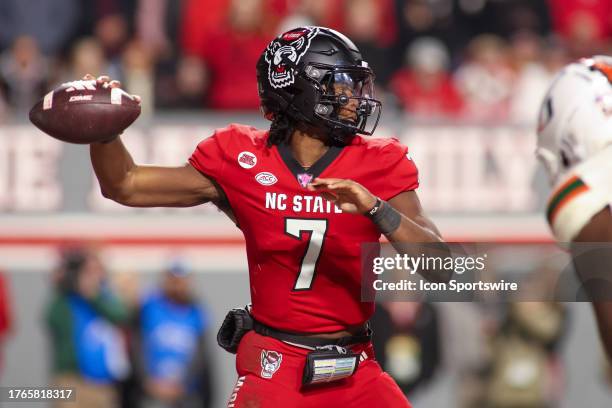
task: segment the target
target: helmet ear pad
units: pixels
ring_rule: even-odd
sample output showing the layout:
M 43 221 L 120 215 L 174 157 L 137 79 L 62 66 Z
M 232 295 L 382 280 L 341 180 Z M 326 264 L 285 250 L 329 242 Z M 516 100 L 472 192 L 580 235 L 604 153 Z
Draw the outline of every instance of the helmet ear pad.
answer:
M 265 115 L 271 114 L 275 114 L 286 111 L 290 103 L 289 98 L 280 94 L 277 92 L 267 92 L 264 97 L 260 97 L 261 101 L 261 108 Z
M 294 86 L 291 87 L 293 91 L 288 113 L 297 120 L 312 124 L 316 124 L 316 118 L 314 115 L 314 107 L 320 99 L 322 92 L 319 84 L 299 73 L 296 77 Z

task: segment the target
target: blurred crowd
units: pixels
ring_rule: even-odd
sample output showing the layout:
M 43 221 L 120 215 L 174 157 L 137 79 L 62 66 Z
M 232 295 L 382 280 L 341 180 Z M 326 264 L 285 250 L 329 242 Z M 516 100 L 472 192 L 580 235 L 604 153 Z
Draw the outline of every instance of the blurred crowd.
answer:
M 209 318 L 193 290 L 191 271 L 183 260 L 174 260 L 167 265 L 157 282 L 142 291 L 132 274 L 111 275 L 101 261 L 97 252 L 91 248 L 66 250 L 53 276 L 53 290 L 43 315 L 49 339 L 52 376 L 51 381 L 56 387 L 72 387 L 78 397 L 76 401 L 57 402 L 56 407 L 111 408 L 209 408 L 214 394 L 211 373 L 214 363 L 206 340 L 209 329 Z
M 74 402 L 56 402 L 55 408 L 207 408 L 218 405 L 227 397 L 218 393 L 222 380 L 215 362 L 218 349 L 208 342 L 218 326 L 196 293 L 193 272 L 184 258 L 171 259 L 159 273 L 149 277 L 127 271 L 113 272 L 106 267 L 97 247 L 70 247 L 61 252 L 60 261 L 52 273 L 42 321 L 47 339 L 51 386 L 74 388 L 78 399 Z M 449 373 L 454 379 L 453 406 L 460 408 L 551 408 L 563 406 L 571 367 L 564 357 L 563 347 L 572 325 L 569 305 L 553 301 L 508 302 L 493 298 L 476 302 L 438 303 L 426 301 L 408 302 L 392 297 L 378 303 L 370 323 L 374 332 L 373 341 L 377 361 L 396 381 L 404 393 L 412 398 Z M 0 273 L 0 358 L 4 343 L 16 331 L 12 323 L 10 279 Z M 536 276 L 530 291 L 543 281 L 544 273 Z M 589 368 L 599 373 L 607 366 L 602 365 Z M 573 380 L 586 373 L 573 371 Z M 17 326 L 28 326 L 28 322 L 18 322 Z
M 205 340 L 216 327 L 209 327 L 209 318 L 194 293 L 191 273 L 186 263 L 178 259 L 168 263 L 155 283 L 143 290 L 133 273 L 112 274 L 108 271 L 94 247 L 66 250 L 52 276 L 53 289 L 45 311 L 45 324 L 49 337 L 52 383 L 58 386 L 75 388 L 79 398 L 76 406 L 92 408 L 207 408 L 215 395 L 211 375 L 214 370 L 213 349 Z M 371 322 L 375 335 L 373 341 L 377 359 L 405 393 L 410 396 L 435 380 L 440 373 L 450 368 L 459 374 L 456 406 L 462 408 L 551 408 L 559 405 L 563 399 L 565 369 L 560 360 L 560 345 L 567 331 L 567 312 L 563 305 L 553 302 L 502 303 L 494 306 L 483 303 L 454 303 L 452 320 L 463 326 L 453 329 L 444 318 L 441 305 L 435 303 L 387 301 L 378 304 Z M 75 406 L 70 402 L 56 404 L 57 408 Z
M 444 370 L 451 370 L 457 374 L 455 406 L 459 408 L 551 408 L 561 406 L 564 398 L 565 381 L 564 376 L 566 368 L 561 362 L 560 347 L 567 331 L 567 312 L 564 305 L 554 302 L 524 302 L 489 305 L 469 303 L 457 303 L 452 305 L 455 322 L 444 321 L 441 304 L 425 302 L 403 302 L 391 301 L 378 304 L 372 322 L 374 333 L 373 342 L 377 359 L 382 366 L 395 380 L 406 395 L 411 396 L 431 383 Z M 462 325 L 458 335 L 453 325 Z
M 377 74 L 378 94 L 387 107 L 396 107 L 412 117 L 424 120 L 514 121 L 533 123 L 541 96 L 553 74 L 568 61 L 589 55 L 612 53 L 612 3 L 608 0 L 173 0 L 1 0 L 0 8 L 0 122 L 23 116 L 45 91 L 61 82 L 81 78 L 85 73 L 106 74 L 122 81 L 127 91 L 142 96 L 144 115 L 159 109 L 258 111 L 258 101 L 254 66 L 261 52 L 273 37 L 290 28 L 302 25 L 322 25 L 340 30 L 354 40 Z

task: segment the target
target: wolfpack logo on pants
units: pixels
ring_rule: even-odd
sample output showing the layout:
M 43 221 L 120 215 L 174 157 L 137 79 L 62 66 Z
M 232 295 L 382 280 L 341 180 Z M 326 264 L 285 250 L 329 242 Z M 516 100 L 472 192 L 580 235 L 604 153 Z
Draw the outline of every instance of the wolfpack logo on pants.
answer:
M 300 60 L 310 46 L 311 40 L 318 32 L 318 28 L 314 27 L 305 27 L 286 32 L 270 43 L 266 50 L 265 59 L 269 65 L 268 70 L 268 78 L 270 83 L 273 88 L 282 88 L 294 83 L 295 79 L 295 70 Z
M 262 378 L 271 378 L 274 374 L 279 368 L 281 364 L 282 360 L 282 354 L 274 351 L 270 351 L 262 350 L 261 355 L 261 364 L 262 368 L 261 375 Z

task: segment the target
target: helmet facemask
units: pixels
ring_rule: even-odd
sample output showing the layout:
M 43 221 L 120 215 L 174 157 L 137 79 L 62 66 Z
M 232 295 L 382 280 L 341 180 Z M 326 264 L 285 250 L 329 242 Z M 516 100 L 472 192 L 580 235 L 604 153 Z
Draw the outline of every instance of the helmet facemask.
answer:
M 374 98 L 374 74 L 369 68 L 350 66 L 346 67 L 315 63 L 310 63 L 304 70 L 305 75 L 319 86 L 319 98 L 314 107 L 313 117 L 334 133 L 340 133 L 346 135 L 352 135 L 357 133 L 367 135 L 372 135 L 376 128 L 380 117 L 382 103 Z

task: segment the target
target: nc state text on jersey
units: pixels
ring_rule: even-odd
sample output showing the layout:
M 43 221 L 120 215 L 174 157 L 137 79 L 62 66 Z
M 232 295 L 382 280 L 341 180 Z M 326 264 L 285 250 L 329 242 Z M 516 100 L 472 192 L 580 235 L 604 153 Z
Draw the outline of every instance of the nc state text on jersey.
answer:
M 281 193 L 266 192 L 265 203 L 265 208 L 268 209 L 284 211 L 288 209 L 292 210 L 297 213 L 303 212 L 306 213 L 334 213 L 338 214 L 343 212 L 336 205 L 320 196 L 304 195 L 293 195 L 290 200 L 287 194 Z

